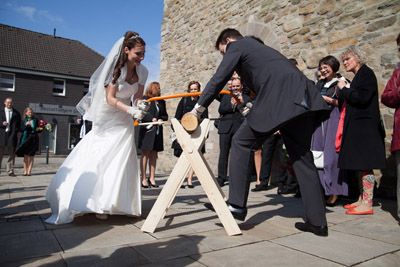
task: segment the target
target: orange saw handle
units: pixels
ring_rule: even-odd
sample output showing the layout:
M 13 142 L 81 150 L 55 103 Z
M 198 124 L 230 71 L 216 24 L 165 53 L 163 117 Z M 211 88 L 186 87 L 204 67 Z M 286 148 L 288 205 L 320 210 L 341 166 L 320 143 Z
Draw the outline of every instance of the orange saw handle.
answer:
M 187 93 L 177 94 L 165 96 L 154 97 L 147 99 L 147 102 L 155 101 L 160 100 L 175 98 L 193 96 L 197 96 L 201 95 L 202 92 L 197 92 L 193 93 Z M 233 97 L 238 104 L 239 106 L 241 103 L 241 102 L 237 96 L 230 91 L 226 90 L 222 90 L 221 92 L 220 90 L 220 94 L 228 94 Z M 139 121 L 135 120 L 134 122 L 134 126 L 137 126 L 139 123 Z

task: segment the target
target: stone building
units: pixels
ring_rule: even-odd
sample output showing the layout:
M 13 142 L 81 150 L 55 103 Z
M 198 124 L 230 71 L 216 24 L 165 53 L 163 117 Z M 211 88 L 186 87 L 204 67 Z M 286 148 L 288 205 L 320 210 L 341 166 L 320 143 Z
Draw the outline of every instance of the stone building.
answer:
M 185 91 L 189 81 L 198 80 L 204 87 L 223 57 L 214 48 L 214 44 L 220 31 L 228 27 L 236 28 L 244 35 L 254 35 L 262 39 L 264 43 L 276 49 L 289 58 L 295 58 L 299 63 L 300 69 L 312 80 L 320 58 L 330 54 L 340 59 L 344 49 L 350 45 L 356 45 L 368 55 L 368 65 L 375 71 L 379 85 L 379 93 L 381 94 L 399 59 L 397 53 L 396 38 L 400 31 L 400 0 L 362 0 L 358 1 L 344 0 L 278 0 L 233 0 L 229 1 L 211 0 L 198 1 L 182 0 L 164 0 L 164 17 L 162 22 L 161 67 L 160 81 L 163 94 L 171 94 Z M 206 157 L 209 162 L 217 162 L 218 150 L 218 137 L 215 129 L 212 129 L 206 144 L 207 152 Z M 387 133 L 387 144 L 390 143 L 394 110 L 388 109 L 381 105 L 381 109 Z M 160 155 L 159 168 L 167 173 L 173 167 L 175 159 L 171 157 L 172 151 L 168 149 Z M 179 98 L 167 102 L 169 115 L 173 117 Z M 217 117 L 218 104 L 215 100 L 210 109 L 211 117 Z M 347 78 L 352 79 L 353 75 L 345 72 L 343 66 L 339 71 Z M 170 142 L 168 137 L 169 131 L 165 131 L 165 146 L 169 148 Z M 215 173 L 217 164 L 210 164 Z

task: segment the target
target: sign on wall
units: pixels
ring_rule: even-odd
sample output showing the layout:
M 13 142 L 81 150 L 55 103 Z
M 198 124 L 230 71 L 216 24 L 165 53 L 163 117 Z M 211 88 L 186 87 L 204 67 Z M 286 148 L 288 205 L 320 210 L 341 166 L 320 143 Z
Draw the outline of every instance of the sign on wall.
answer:
M 81 115 L 77 110 L 75 106 L 71 106 L 55 105 L 49 104 L 33 103 L 29 103 L 29 107 L 32 108 L 33 112 L 37 114 L 52 114 L 65 115 L 69 115 L 80 116 Z

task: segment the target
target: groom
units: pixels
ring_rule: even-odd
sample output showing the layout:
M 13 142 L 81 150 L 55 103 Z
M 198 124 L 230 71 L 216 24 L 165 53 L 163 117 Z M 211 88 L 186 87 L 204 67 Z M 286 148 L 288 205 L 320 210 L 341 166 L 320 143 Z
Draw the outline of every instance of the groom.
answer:
M 328 114 L 328 108 L 313 83 L 308 79 L 285 57 L 275 50 L 258 42 L 252 38 L 242 36 L 237 30 L 228 28 L 222 31 L 217 39 L 215 47 L 224 57 L 216 72 L 207 85 L 191 113 L 199 118 L 201 114 L 217 96 L 232 75 L 235 70 L 241 77 L 244 83 L 255 92 L 256 96 L 253 106 L 246 119 L 233 137 L 230 162 L 230 181 L 228 206 L 235 219 L 244 220 L 247 214 L 247 201 L 249 190 L 250 180 L 248 169 L 251 151 L 260 146 L 267 137 L 278 130 L 280 131 L 297 175 L 306 212 L 306 223 L 295 223 L 296 228 L 302 231 L 308 231 L 320 236 L 328 236 L 328 231 L 325 210 L 324 195 L 310 149 L 311 138 L 314 126 L 317 122 Z M 207 208 L 213 208 L 208 203 Z
M 20 114 L 17 110 L 13 108 L 13 100 L 11 97 L 7 97 L 4 102 L 4 109 L 0 111 L 0 119 L 1 123 L 0 128 L 0 167 L 2 162 L 4 150 L 7 148 L 9 156 L 7 163 L 7 172 L 9 176 L 16 176 L 14 172 L 15 153 L 15 149 L 17 145 L 17 135 L 20 130 L 21 118 Z

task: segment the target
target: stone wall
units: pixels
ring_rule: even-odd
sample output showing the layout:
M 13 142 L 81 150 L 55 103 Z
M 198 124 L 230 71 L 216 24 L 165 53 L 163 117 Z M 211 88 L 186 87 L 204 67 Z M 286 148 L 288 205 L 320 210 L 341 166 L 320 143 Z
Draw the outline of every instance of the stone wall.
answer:
M 396 38 L 400 31 L 400 0 L 341 0 L 337 1 L 331 0 L 233 0 L 229 1 L 215 0 L 194 1 L 164 0 L 164 16 L 162 24 L 161 65 L 160 81 L 163 95 L 185 92 L 189 81 L 198 80 L 204 87 L 215 71 L 222 58 L 213 46 L 220 31 L 228 27 L 237 28 L 244 35 L 254 35 L 260 38 L 268 45 L 276 49 L 289 58 L 296 58 L 302 71 L 311 79 L 315 80 L 314 75 L 319 59 L 329 54 L 341 59 L 341 53 L 348 46 L 354 44 L 360 47 L 368 56 L 368 65 L 375 71 L 379 85 L 380 95 L 398 60 Z M 177 161 L 172 155 L 169 137 L 170 130 L 166 126 L 165 135 L 165 151 L 159 155 L 158 170 L 162 172 L 169 172 Z M 218 159 L 218 135 L 213 127 L 206 145 L 207 152 L 206 157 L 215 173 Z M 391 134 L 393 110 L 381 106 L 389 143 Z M 167 101 L 169 115 L 173 118 L 179 98 Z M 217 117 L 218 102 L 214 101 L 209 110 L 212 117 Z M 352 79 L 352 75 L 345 72 L 342 65 L 340 72 L 346 77 Z

